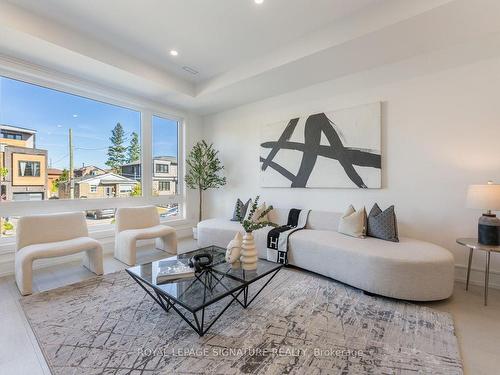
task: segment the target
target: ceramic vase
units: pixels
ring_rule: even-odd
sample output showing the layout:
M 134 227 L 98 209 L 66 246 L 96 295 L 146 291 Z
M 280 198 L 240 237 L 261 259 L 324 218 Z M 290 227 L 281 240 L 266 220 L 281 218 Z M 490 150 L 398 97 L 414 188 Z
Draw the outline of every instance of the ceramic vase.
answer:
M 242 242 L 243 238 L 240 232 L 238 232 L 233 239 L 228 243 L 225 258 L 227 263 L 231 264 L 231 268 L 240 268 L 240 259 Z
M 243 237 L 240 260 L 241 264 L 243 270 L 254 270 L 257 268 L 257 264 L 258 256 L 255 244 L 254 237 L 252 233 L 245 233 Z

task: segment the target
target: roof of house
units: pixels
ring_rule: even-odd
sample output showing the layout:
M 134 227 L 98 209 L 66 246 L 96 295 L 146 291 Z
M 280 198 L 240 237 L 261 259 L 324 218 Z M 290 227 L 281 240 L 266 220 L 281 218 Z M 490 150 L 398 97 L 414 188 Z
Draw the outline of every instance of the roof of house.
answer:
M 158 157 L 154 157 L 153 160 L 158 160 L 171 161 L 173 163 L 177 163 L 177 157 L 173 156 L 156 156 Z
M 105 170 L 99 167 L 92 165 L 87 165 L 77 168 L 75 168 L 74 171 L 77 171 L 89 169 L 95 169 L 100 170 L 104 172 Z
M 78 177 L 74 179 L 74 182 L 78 184 L 83 183 L 94 184 L 98 185 L 99 184 L 114 184 L 118 183 L 123 184 L 130 184 L 134 185 L 137 184 L 137 181 L 114 173 L 105 173 L 107 174 Z
M 37 132 L 36 130 L 22 127 L 4 124 L 0 124 L 0 129 L 3 130 L 15 131 L 27 133 L 32 134 L 38 133 Z
M 48 174 L 51 175 L 62 175 L 63 171 L 61 169 L 53 168 L 48 168 L 47 171 Z
M 159 161 L 157 160 L 165 161 L 169 161 L 173 164 L 177 164 L 177 157 L 173 156 L 158 156 L 153 158 L 154 161 Z M 140 160 L 129 163 L 123 164 L 122 163 L 121 167 L 127 166 L 131 166 L 140 165 Z

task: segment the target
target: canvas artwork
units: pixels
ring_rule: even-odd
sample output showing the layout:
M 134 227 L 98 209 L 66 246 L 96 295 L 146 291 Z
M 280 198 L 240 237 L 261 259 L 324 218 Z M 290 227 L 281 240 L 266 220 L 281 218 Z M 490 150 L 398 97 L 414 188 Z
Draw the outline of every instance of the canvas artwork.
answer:
M 262 187 L 323 188 L 381 188 L 381 103 L 373 103 L 352 108 L 312 114 L 266 125 L 261 128 L 260 178 Z

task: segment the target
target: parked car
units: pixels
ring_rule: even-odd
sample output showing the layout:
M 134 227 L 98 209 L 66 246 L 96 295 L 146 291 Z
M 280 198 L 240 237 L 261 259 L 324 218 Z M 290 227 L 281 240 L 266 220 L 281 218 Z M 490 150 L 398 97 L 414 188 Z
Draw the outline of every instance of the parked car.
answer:
M 179 209 L 177 205 L 172 205 L 174 206 L 166 207 L 158 207 L 159 214 L 161 218 L 165 218 L 167 217 L 174 216 L 178 215 L 178 209 Z
M 109 209 L 102 209 L 88 210 L 86 211 L 86 215 L 87 217 L 91 217 L 95 220 L 98 220 L 106 218 L 111 218 L 115 216 L 115 211 L 114 207 Z

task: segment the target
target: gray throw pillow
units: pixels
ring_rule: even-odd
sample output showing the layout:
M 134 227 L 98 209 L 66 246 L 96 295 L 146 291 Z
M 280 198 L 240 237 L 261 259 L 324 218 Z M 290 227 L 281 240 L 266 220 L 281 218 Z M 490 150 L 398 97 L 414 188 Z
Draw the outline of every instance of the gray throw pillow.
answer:
M 383 211 L 379 208 L 378 204 L 374 204 L 368 216 L 367 225 L 367 235 L 373 237 L 389 241 L 395 242 L 399 242 L 398 234 L 397 221 L 396 216 L 394 210 L 394 206 L 390 206 L 390 207 Z
M 240 208 L 240 212 L 242 217 L 244 218 L 251 203 L 251 199 L 249 199 L 244 205 L 243 202 L 239 199 L 238 198 L 234 208 L 233 215 L 231 221 L 239 221 L 237 217 L 237 211 L 238 205 Z

